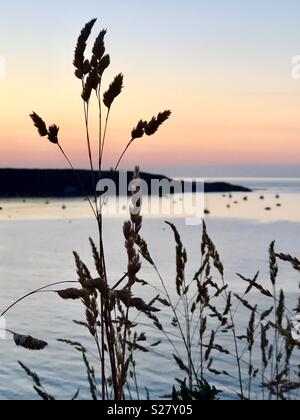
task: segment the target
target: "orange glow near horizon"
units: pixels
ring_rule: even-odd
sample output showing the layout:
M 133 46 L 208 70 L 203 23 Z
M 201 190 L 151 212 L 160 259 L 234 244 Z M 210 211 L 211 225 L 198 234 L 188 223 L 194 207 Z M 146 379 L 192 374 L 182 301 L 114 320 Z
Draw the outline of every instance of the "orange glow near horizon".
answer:
M 125 76 L 125 90 L 113 106 L 108 133 L 105 161 L 106 168 L 113 166 L 128 140 L 132 129 L 140 118 L 149 119 L 158 112 L 167 109 L 172 109 L 173 116 L 154 137 L 137 140 L 124 160 L 122 167 L 127 169 L 137 163 L 142 167 L 152 168 L 211 165 L 247 165 L 296 164 L 300 162 L 300 117 L 300 84 L 291 79 L 289 64 L 290 55 L 285 50 L 281 58 L 270 54 L 269 60 L 264 59 L 262 46 L 256 43 L 250 52 L 254 58 L 247 63 L 248 52 L 234 43 L 236 36 L 223 41 L 227 46 L 229 58 L 217 54 L 210 43 L 220 44 L 220 38 L 207 40 L 207 47 L 201 38 L 202 28 L 198 25 L 194 26 L 196 40 L 183 40 L 187 46 L 184 52 L 186 63 L 179 59 L 177 49 L 164 53 L 169 34 L 162 30 L 151 45 L 146 26 L 143 40 L 136 40 L 138 32 L 129 34 L 125 44 L 117 48 L 120 38 L 112 39 L 109 51 L 114 59 L 104 81 L 105 88 L 116 73 L 123 69 Z M 28 116 L 33 109 L 50 124 L 55 123 L 60 126 L 60 141 L 78 168 L 88 168 L 80 84 L 73 75 L 72 60 L 72 49 L 78 32 L 77 23 L 69 24 L 72 29 L 58 49 L 59 37 L 58 28 L 47 40 L 51 53 L 40 52 L 37 35 L 40 23 L 32 23 L 31 39 L 33 51 L 31 55 L 18 44 L 12 43 L 12 51 L 7 47 L 8 60 L 7 79 L 0 81 L 1 148 L 0 167 L 25 167 L 56 168 L 67 167 L 56 147 L 39 138 Z M 91 130 L 95 153 L 97 157 L 97 108 L 91 115 Z M 273 63 L 281 59 L 286 60 L 277 71 Z M 150 50 L 149 56 L 144 54 L 144 44 Z M 76 22 L 83 20 L 76 15 Z M 201 54 L 194 54 L 201 47 Z M 107 16 L 108 25 L 113 24 Z
M 180 100 L 187 93 L 185 85 L 185 91 L 167 92 L 159 95 L 160 86 L 147 87 L 143 96 L 150 99 L 143 101 L 138 93 L 143 90 L 142 80 L 136 87 L 133 79 L 130 83 L 133 93 L 127 88 L 114 105 L 110 119 L 106 152 L 106 167 L 112 166 L 128 140 L 132 128 L 140 118 L 149 118 L 158 111 L 170 107 L 173 111 L 173 116 L 155 136 L 136 140 L 122 166 L 133 165 L 138 162 L 142 166 L 157 167 L 177 165 L 230 164 L 297 163 L 300 152 L 299 140 L 300 125 L 298 117 L 298 102 L 292 97 L 287 97 L 285 101 L 277 101 L 276 96 L 255 96 L 233 95 L 229 92 L 203 93 L 190 91 L 188 95 L 189 99 L 187 103 Z M 86 145 L 80 88 L 75 79 L 71 77 L 62 84 L 57 94 L 53 94 L 54 86 L 47 86 L 43 80 L 27 80 L 27 85 L 19 86 L 12 80 L 4 83 L 5 108 L 1 110 L 3 120 L 1 128 L 1 151 L 0 166 L 37 167 L 65 167 L 65 163 L 54 146 L 39 138 L 28 116 L 32 109 L 38 112 L 47 122 L 60 124 L 60 141 L 78 167 L 87 167 Z M 97 156 L 97 112 L 91 114 L 91 127 L 95 156 Z M 164 108 L 160 103 L 167 103 Z M 19 91 L 24 92 L 20 98 Z M 158 99 L 154 98 L 156 90 Z

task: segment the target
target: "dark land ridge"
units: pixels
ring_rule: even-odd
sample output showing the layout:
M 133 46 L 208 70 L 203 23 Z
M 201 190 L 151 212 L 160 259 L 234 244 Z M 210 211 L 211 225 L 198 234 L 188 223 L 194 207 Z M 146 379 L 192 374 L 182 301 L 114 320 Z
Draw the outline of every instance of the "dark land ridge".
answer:
M 88 195 L 93 195 L 93 185 L 91 172 L 87 170 L 80 170 L 76 171 L 84 187 L 85 193 L 74 175 L 73 170 L 39 169 L 0 169 L 0 197 L 10 198 L 19 197 L 28 197 L 37 198 L 42 197 L 73 198 Z M 252 192 L 248 188 L 223 182 L 205 182 L 205 193 L 217 193 Z M 160 181 L 165 180 L 172 181 L 168 177 L 161 175 L 146 173 L 141 173 L 141 177 L 147 184 L 150 192 L 151 181 L 156 180 Z M 119 172 L 107 171 L 102 171 L 102 179 L 108 179 L 114 181 L 119 196 Z M 197 182 L 185 183 L 185 188 L 194 192 L 197 190 Z M 177 180 L 173 182 L 173 186 L 182 187 L 183 181 Z M 127 172 L 128 184 L 132 179 L 132 172 Z M 95 171 L 95 179 L 99 180 L 99 173 Z M 171 195 L 174 190 L 171 189 Z

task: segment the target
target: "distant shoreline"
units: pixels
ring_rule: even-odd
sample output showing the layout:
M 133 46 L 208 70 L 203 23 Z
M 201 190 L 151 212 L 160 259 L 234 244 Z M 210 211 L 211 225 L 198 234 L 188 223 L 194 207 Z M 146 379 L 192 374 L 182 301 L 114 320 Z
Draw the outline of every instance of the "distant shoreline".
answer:
M 0 198 L 47 198 L 51 197 L 56 198 L 73 198 L 86 196 L 75 177 L 73 171 L 65 169 L 0 169 Z M 249 188 L 225 182 L 207 182 L 205 185 L 205 193 L 215 193 L 252 192 Z M 89 195 L 93 196 L 93 186 L 91 172 L 87 170 L 78 170 L 77 173 L 84 187 L 85 192 Z M 166 176 L 162 175 L 147 173 L 141 173 L 141 177 L 150 187 L 152 179 L 160 181 L 164 180 L 173 181 L 174 185 L 181 187 L 184 181 L 178 180 L 174 181 Z M 113 181 L 119 190 L 119 172 L 107 171 L 103 171 L 102 175 L 103 179 L 108 179 Z M 197 182 L 188 184 L 191 191 L 197 191 Z M 128 171 L 128 178 L 129 182 L 132 178 L 132 172 Z M 95 177 L 97 178 L 99 173 L 95 171 Z

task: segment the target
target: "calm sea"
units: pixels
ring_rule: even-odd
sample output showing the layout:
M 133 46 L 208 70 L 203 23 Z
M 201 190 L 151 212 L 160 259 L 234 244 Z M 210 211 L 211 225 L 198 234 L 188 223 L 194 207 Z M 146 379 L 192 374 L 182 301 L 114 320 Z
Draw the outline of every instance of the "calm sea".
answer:
M 76 250 L 92 270 L 93 266 L 88 243 L 89 236 L 97 237 L 95 222 L 89 217 L 73 217 L 72 208 L 78 206 L 78 202 L 67 201 L 67 210 L 61 210 L 61 202 L 48 202 L 46 214 L 43 205 L 43 217 L 39 219 L 38 214 L 41 204 L 4 201 L 1 205 L 4 211 L 7 205 L 7 220 L 3 216 L 0 222 L 0 280 L 1 284 L 0 309 L 4 308 L 17 298 L 32 290 L 49 283 L 76 279 L 72 250 Z M 258 190 L 243 203 L 241 194 L 234 197 L 241 206 L 231 215 L 227 197 L 208 197 L 212 215 L 207 219 L 208 229 L 218 248 L 226 269 L 225 275 L 233 292 L 242 292 L 244 286 L 238 278 L 236 272 L 251 278 L 259 269 L 262 283 L 268 284 L 268 248 L 271 241 L 276 239 L 278 251 L 300 255 L 300 219 L 295 218 L 295 200 L 300 200 L 300 180 L 276 179 L 236 179 L 228 181 Z M 39 374 L 46 388 L 58 398 L 69 399 L 80 387 L 80 398 L 84 399 L 89 397 L 84 366 L 79 353 L 57 342 L 60 337 L 82 342 L 91 352 L 90 357 L 98 374 L 99 366 L 91 341 L 85 330 L 75 326 L 72 321 L 85 319 L 80 303 L 62 302 L 56 295 L 51 293 L 37 295 L 20 304 L 7 315 L 7 328 L 17 332 L 34 335 L 49 342 L 49 347 L 42 353 L 30 353 L 15 347 L 10 338 L 0 341 L 0 399 L 36 399 L 31 383 L 16 363 L 19 359 Z M 174 379 L 182 374 L 173 363 L 170 346 L 159 333 L 148 327 L 140 326 L 141 331 L 145 329 L 151 343 L 162 339 L 162 345 L 153 352 L 137 355 L 141 397 L 145 397 L 147 388 L 152 398 L 159 398 L 171 392 Z M 175 248 L 172 235 L 162 219 L 146 217 L 144 221 L 143 234 L 174 299 L 176 299 L 175 286 Z M 105 220 L 105 239 L 109 278 L 113 285 L 126 270 L 126 256 L 122 234 L 123 217 Z M 174 219 L 174 223 L 178 226 L 189 255 L 187 275 L 190 279 L 200 266 L 201 227 L 186 226 L 184 219 Z M 296 301 L 299 278 L 284 264 L 280 269 L 281 285 L 292 302 Z M 275 195 L 280 195 L 280 200 L 284 205 L 283 214 L 275 213 L 262 217 L 265 207 L 275 205 Z M 141 276 L 156 287 L 160 287 L 159 281 L 149 266 L 144 264 Z M 229 379 L 220 383 L 228 397 L 234 389 L 234 383 Z M 137 294 L 148 300 L 157 293 L 138 287 Z M 171 328 L 169 315 L 164 309 L 161 316 L 165 326 Z M 224 338 L 223 346 L 232 349 L 232 338 Z M 224 367 L 236 376 L 235 363 L 230 366 L 224 363 Z M 240 325 L 247 320 L 242 310 L 239 320 Z M 260 194 L 264 194 L 266 202 L 261 203 Z M 27 214 L 26 218 L 22 216 L 22 210 Z M 9 218 L 9 210 L 13 216 Z M 178 339 L 178 347 L 182 348 Z

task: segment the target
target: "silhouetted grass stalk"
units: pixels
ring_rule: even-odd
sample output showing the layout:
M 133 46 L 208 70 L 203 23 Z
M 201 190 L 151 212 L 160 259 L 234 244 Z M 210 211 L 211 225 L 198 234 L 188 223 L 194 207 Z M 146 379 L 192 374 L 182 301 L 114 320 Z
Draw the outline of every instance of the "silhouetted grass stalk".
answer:
M 193 399 L 215 399 L 219 392 L 206 382 L 207 378 L 231 377 L 230 391 L 236 392 L 241 400 L 253 399 L 254 387 L 259 376 L 263 400 L 268 390 L 269 399 L 291 399 L 300 388 L 300 367 L 292 369 L 291 360 L 294 350 L 300 348 L 300 343 L 293 339 L 290 321 L 285 321 L 285 314 L 300 314 L 300 301 L 295 311 L 289 311 L 285 304 L 285 297 L 282 291 L 279 297 L 276 285 L 278 274 L 278 261 L 290 263 L 295 271 L 300 272 L 300 260 L 289 255 L 275 253 L 275 243 L 271 244 L 269 252 L 272 293 L 259 283 L 259 273 L 252 279 L 237 275 L 248 286 L 242 297 L 233 294 L 225 280 L 224 267 L 216 247 L 208 234 L 206 226 L 204 222 L 201 249 L 200 267 L 191 281 L 187 279 L 188 256 L 175 224 L 166 222 L 173 232 L 176 246 L 176 275 L 174 287 L 177 293 L 175 303 L 163 277 L 151 256 L 147 242 L 141 237 L 142 221 L 141 211 L 142 197 L 135 203 L 134 196 L 141 192 L 137 185 L 131 202 L 138 208 L 130 207 L 130 220 L 124 224 L 123 232 L 128 260 L 126 274 L 112 287 L 108 274 L 104 245 L 103 224 L 103 204 L 102 197 L 98 200 L 92 150 L 92 137 L 90 131 L 90 117 L 91 93 L 95 90 L 99 114 L 98 135 L 98 160 L 99 178 L 102 179 L 104 152 L 106 147 L 110 112 L 113 104 L 123 90 L 123 74 L 117 75 L 103 96 L 103 103 L 107 110 L 104 125 L 101 93 L 102 75 L 111 62 L 109 56 L 105 54 L 104 37 L 107 31 L 101 31 L 95 42 L 91 59 L 87 60 L 84 55 L 89 37 L 97 20 L 93 19 L 85 25 L 78 39 L 74 57 L 75 75 L 81 82 L 87 150 L 95 202 L 94 206 L 77 172 L 58 139 L 59 127 L 55 125 L 48 126 L 36 113 L 30 115 L 41 137 L 47 137 L 49 141 L 57 146 L 70 166 L 92 209 L 97 225 L 99 249 L 90 238 L 91 248 L 98 277 L 93 276 L 78 254 L 74 252 L 78 278 L 77 282 L 58 282 L 45 286 L 27 294 L 8 307 L 1 316 L 5 315 L 21 301 L 39 293 L 54 293 L 64 301 L 80 300 L 85 310 L 85 322 L 73 322 L 86 328 L 97 348 L 97 359 L 101 392 L 98 388 L 95 372 L 87 357 L 87 351 L 81 344 L 65 339 L 59 341 L 71 346 L 81 353 L 86 370 L 89 389 L 92 400 L 123 400 L 135 393 L 137 399 L 141 397 L 135 354 L 139 351 L 163 357 L 174 362 L 182 375 L 182 380 L 177 377 L 182 392 L 173 389 L 173 399 L 184 399 L 188 395 Z M 169 119 L 171 111 L 163 111 L 149 121 L 140 120 L 131 133 L 130 139 L 115 166 L 116 172 L 132 144 L 143 137 L 154 135 L 162 124 Z M 15 344 L 29 350 L 41 350 L 47 346 L 47 342 L 6 330 L 14 336 Z M 141 327 L 155 329 L 169 344 L 173 355 L 161 355 L 156 349 L 162 342 L 150 343 Z M 151 285 L 139 278 L 142 267 L 141 257 L 150 264 L 158 278 L 162 287 Z M 41 384 L 38 376 L 25 366 L 20 365 L 34 382 L 34 389 L 43 400 L 54 400 Z M 272 301 L 272 307 L 262 312 L 247 299 L 252 290 L 265 299 Z M 137 284 L 160 293 L 149 303 L 133 295 Z M 239 336 L 237 318 L 242 308 L 250 312 L 250 319 L 245 331 Z M 156 314 L 161 310 L 155 304 L 163 306 L 168 312 L 170 319 L 165 327 Z M 224 348 L 220 337 L 232 333 L 234 345 L 233 350 Z M 216 355 L 223 360 L 234 373 L 218 369 Z M 56 285 L 77 283 L 77 288 L 53 290 Z M 258 349 L 262 364 L 258 370 L 253 364 L 256 359 L 254 355 Z M 139 167 L 134 172 L 135 182 L 139 179 Z M 238 343 L 246 342 L 242 352 Z M 233 296 L 238 303 L 233 311 Z M 132 321 L 133 311 L 138 311 Z M 140 316 L 145 318 L 137 322 Z

